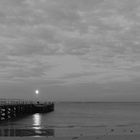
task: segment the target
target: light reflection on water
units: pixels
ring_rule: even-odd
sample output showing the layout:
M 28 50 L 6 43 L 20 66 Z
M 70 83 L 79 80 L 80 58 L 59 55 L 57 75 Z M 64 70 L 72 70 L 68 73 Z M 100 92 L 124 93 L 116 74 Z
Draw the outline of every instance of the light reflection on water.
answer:
M 37 113 L 33 115 L 28 118 L 33 118 L 31 119 L 32 121 L 32 127 L 30 128 L 26 127 L 28 128 L 20 127 L 22 128 L 12 127 L 10 125 L 6 127 L 2 128 L 1 126 L 0 128 L 0 138 L 1 136 L 6 137 L 17 137 L 21 136 L 19 137 L 30 136 L 35 137 L 50 136 L 54 136 L 55 134 L 54 129 L 46 129 L 43 127 L 41 127 L 42 123 L 42 114 Z
M 40 129 L 41 129 L 41 114 L 37 113 L 33 115 L 33 128 L 37 130 Z
M 37 137 L 42 133 L 41 130 L 41 115 L 38 113 L 37 113 L 33 115 L 33 127 L 35 131 L 36 134 L 39 134 L 35 136 Z

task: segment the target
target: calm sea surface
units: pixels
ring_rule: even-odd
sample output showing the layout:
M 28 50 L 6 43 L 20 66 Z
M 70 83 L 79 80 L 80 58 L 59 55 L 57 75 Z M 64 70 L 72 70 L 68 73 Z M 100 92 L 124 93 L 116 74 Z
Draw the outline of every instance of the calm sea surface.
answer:
M 108 128 L 115 127 L 136 126 L 140 127 L 140 103 L 56 103 L 55 106 L 55 111 L 47 114 L 40 114 L 38 113 L 33 115 L 27 116 L 17 120 L 6 122 L 0 124 L 0 135 L 3 136 L 61 136 L 82 135 L 88 135 L 100 133 L 107 131 Z

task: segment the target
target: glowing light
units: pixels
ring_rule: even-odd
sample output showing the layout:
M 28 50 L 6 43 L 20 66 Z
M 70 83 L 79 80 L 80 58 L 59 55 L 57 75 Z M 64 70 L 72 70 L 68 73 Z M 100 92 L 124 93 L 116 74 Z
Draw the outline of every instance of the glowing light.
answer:
M 38 95 L 39 94 L 39 90 L 37 90 L 34 92 Z

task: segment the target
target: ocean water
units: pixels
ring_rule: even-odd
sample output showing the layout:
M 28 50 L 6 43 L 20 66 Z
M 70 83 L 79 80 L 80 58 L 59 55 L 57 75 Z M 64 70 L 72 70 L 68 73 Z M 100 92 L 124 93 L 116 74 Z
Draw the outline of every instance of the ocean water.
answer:
M 115 128 L 120 133 L 119 131 L 125 132 L 124 129 L 129 128 L 140 128 L 140 103 L 74 103 L 70 102 L 72 103 L 55 103 L 55 111 L 47 114 L 40 114 L 38 113 L 31 115 L 18 119 L 6 122 L 0 123 L 0 136 L 32 136 L 36 137 L 41 136 L 48 136 L 52 137 L 63 136 L 87 135 L 102 134 L 107 133 L 109 132 L 111 128 Z M 137 129 L 137 132 L 140 131 L 140 129 Z

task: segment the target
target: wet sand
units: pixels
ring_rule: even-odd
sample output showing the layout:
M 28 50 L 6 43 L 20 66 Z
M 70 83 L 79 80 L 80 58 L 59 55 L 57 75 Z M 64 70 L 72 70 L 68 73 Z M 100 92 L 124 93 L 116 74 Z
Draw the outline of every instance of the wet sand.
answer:
M 35 137 L 37 138 L 33 137 L 1 137 L 0 140 L 28 140 L 26 139 L 31 140 L 47 140 L 45 139 L 50 140 L 140 140 L 140 134 L 136 134 L 138 135 L 106 135 L 94 136 L 90 136 L 74 137 L 59 137 L 55 138 L 51 137 Z
M 94 134 L 93 132 L 93 135 L 89 135 L 85 133 L 86 134 L 82 134 L 78 135 L 80 134 L 69 136 L 41 136 L 43 137 L 37 136 L 33 136 L 17 137 L 13 136 L 15 137 L 8 137 L 10 136 L 4 137 L 0 137 L 0 140 L 47 140 L 45 139 L 50 140 L 140 140 L 140 131 L 138 131 L 138 129 L 130 127 L 121 127 L 117 128 L 111 128 L 109 129 L 108 127 L 107 133 L 101 134 Z
M 71 130 L 71 135 L 65 135 L 66 136 L 60 135 L 41 135 L 39 137 L 39 134 L 26 136 L 22 135 L 11 136 L 5 135 L 5 137 L 2 136 L 4 135 L 1 135 L 0 140 L 47 140 L 45 139 L 52 140 L 140 140 L 140 127 L 139 125 L 131 126 L 124 126 L 120 125 L 116 127 L 100 127 L 95 129 L 91 129 L 93 130 L 89 132 L 90 131 L 85 129 L 82 131 L 76 131 L 75 129 L 72 129 L 73 131 L 75 130 L 75 132 L 74 134 Z M 65 131 L 64 133 L 66 134 Z M 70 134 L 70 130 L 69 133 Z

